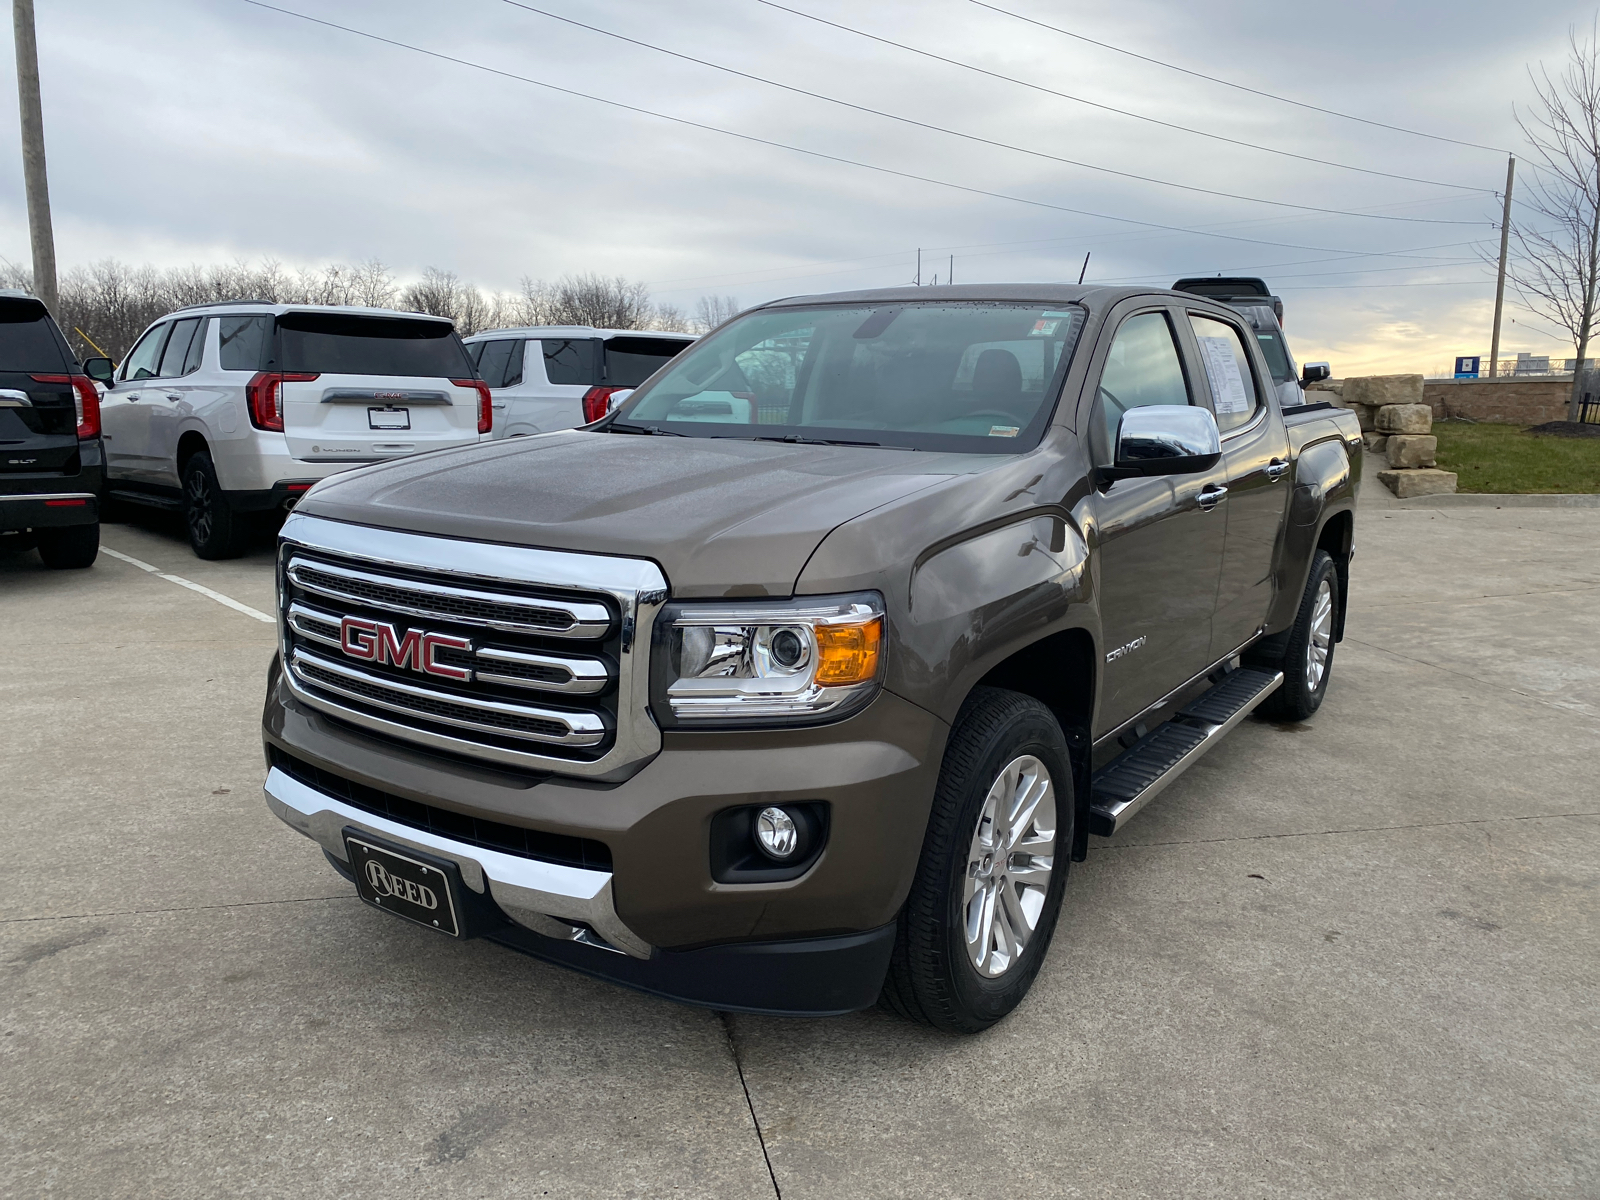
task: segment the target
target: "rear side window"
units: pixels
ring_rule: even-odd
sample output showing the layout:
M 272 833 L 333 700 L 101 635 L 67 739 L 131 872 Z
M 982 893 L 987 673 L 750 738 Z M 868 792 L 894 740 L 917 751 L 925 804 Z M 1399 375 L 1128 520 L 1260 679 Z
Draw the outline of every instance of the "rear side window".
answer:
M 203 318 L 192 340 L 182 368 L 185 375 L 193 372 L 201 366 L 206 338 L 209 330 L 210 321 Z
M 1253 419 L 1259 403 L 1252 366 L 1240 332 L 1229 323 L 1191 314 L 1190 319 L 1213 398 L 1213 406 L 1219 429 L 1223 434 L 1243 426 Z
M 161 359 L 161 363 L 158 375 L 163 378 L 171 378 L 184 375 L 184 364 L 190 350 L 190 346 L 195 334 L 202 324 L 200 318 L 179 320 L 175 322 Z
M 171 324 L 163 323 L 148 331 L 135 347 L 123 364 L 121 379 L 131 381 L 141 380 L 155 377 L 157 365 Z
M 415 376 L 439 378 L 471 377 L 473 366 L 452 325 L 442 321 L 301 312 L 284 314 L 277 319 L 278 364 L 282 371 L 379 376 Z
M 616 337 L 604 343 L 604 382 L 609 386 L 637 387 L 691 343 L 687 341 L 673 341 L 669 339 Z
M 35 302 L 0 303 L 0 370 L 21 372 L 62 373 L 68 370 L 68 362 L 53 324 L 42 304 Z
M 597 342 L 591 339 L 555 340 L 547 339 L 542 342 L 547 379 L 550 384 L 590 386 L 598 382 Z
M 522 375 L 522 341 L 517 339 L 498 339 L 477 345 L 481 348 L 481 354 L 477 359 L 479 375 L 490 388 L 500 388 L 520 383 Z
M 220 363 L 223 370 L 263 370 L 271 318 L 263 314 L 254 315 L 240 314 L 218 318 L 219 329 Z

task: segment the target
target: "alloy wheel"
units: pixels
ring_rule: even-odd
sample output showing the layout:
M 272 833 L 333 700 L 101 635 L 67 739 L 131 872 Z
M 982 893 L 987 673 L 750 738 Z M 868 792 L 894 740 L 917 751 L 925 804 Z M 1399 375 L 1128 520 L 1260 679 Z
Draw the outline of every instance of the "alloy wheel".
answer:
M 962 900 L 964 932 L 968 958 L 980 974 L 995 979 L 1017 964 L 1039 924 L 1052 878 L 1057 833 L 1055 789 L 1049 770 L 1039 758 L 1024 754 L 1003 767 L 987 792 L 970 845 Z
M 1306 651 L 1306 684 L 1309 691 L 1314 692 L 1318 690 L 1326 677 L 1332 644 L 1333 605 L 1331 581 L 1325 578 L 1320 583 L 1313 604 L 1310 631 Z
M 211 535 L 213 523 L 213 499 L 204 471 L 194 470 L 189 476 L 186 492 L 188 521 L 192 537 L 196 543 L 205 543 Z

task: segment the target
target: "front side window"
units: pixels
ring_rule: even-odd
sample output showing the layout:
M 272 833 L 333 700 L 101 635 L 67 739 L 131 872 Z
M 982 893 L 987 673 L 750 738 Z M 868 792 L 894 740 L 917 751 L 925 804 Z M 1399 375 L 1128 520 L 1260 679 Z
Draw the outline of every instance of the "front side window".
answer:
M 1213 407 L 1220 432 L 1225 435 L 1230 431 L 1241 427 L 1253 419 L 1259 404 L 1254 375 L 1241 334 L 1232 324 L 1215 319 L 1191 314 L 1190 318 L 1213 399 Z
M 545 339 L 542 343 L 547 381 L 553 385 L 571 385 L 594 386 L 598 381 L 598 343 L 591 339 Z
M 263 369 L 269 340 L 271 317 L 264 314 L 227 315 L 218 319 L 219 329 L 220 364 L 222 369 L 256 371 Z
M 158 362 L 170 328 L 169 324 L 164 323 L 148 331 L 135 347 L 123 364 L 121 379 L 128 381 L 142 380 L 155 377 Z
M 1013 453 L 1036 445 L 1052 413 L 1062 373 L 1083 325 L 1083 310 L 1075 306 L 971 301 L 782 308 L 750 312 L 682 353 L 655 382 L 639 390 L 618 411 L 614 424 L 621 428 L 654 427 L 701 437 L 755 437 L 988 453 Z
M 418 318 L 380 317 L 323 312 L 290 312 L 277 317 L 278 360 L 282 371 L 337 375 L 400 376 L 454 379 L 473 375 L 472 363 L 450 322 Z
M 1149 312 L 1130 317 L 1119 326 L 1107 356 L 1096 395 L 1096 407 L 1101 416 L 1095 427 L 1102 444 L 1095 447 L 1097 462 L 1110 463 L 1116 435 L 1122 414 L 1132 408 L 1156 405 L 1190 405 L 1191 397 L 1171 327 L 1164 312 Z
M 189 353 L 191 343 L 202 322 L 197 318 L 178 320 L 173 323 L 172 331 L 162 355 L 158 375 L 162 378 L 172 378 L 184 375 L 184 363 Z

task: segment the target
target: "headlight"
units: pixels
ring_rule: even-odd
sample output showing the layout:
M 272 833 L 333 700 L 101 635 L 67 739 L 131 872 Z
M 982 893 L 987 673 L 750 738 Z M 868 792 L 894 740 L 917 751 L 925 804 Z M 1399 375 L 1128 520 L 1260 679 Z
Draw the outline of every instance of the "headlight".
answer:
M 876 592 L 765 603 L 700 602 L 668 604 L 657 617 L 652 673 L 652 706 L 659 723 L 667 727 L 788 723 L 836 719 L 864 705 L 877 690 L 883 663 L 884 605 Z

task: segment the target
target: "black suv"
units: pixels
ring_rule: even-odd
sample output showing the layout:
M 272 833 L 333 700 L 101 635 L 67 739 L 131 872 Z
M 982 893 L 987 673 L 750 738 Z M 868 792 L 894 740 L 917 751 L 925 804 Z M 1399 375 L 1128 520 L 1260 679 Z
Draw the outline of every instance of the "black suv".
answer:
M 42 301 L 21 291 L 0 291 L 0 549 L 21 550 L 36 546 L 46 566 L 53 568 L 84 568 L 95 562 L 99 543 L 99 501 L 104 479 L 98 396 L 93 382 L 81 371 L 73 353 Z

